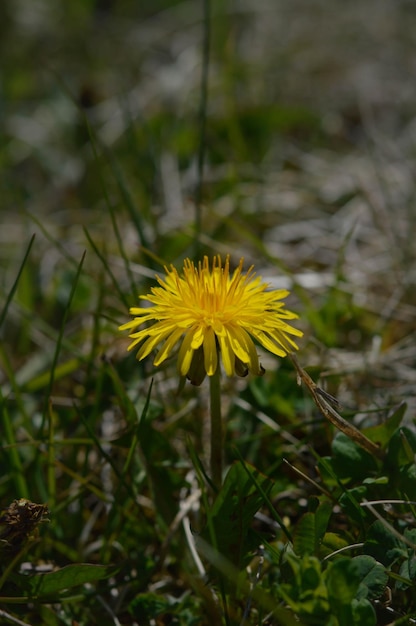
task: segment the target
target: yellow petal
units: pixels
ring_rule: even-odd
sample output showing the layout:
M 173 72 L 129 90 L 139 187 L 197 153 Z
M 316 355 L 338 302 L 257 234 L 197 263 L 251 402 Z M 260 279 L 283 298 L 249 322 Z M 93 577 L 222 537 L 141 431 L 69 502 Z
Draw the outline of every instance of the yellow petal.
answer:
M 215 335 L 212 328 L 207 328 L 205 332 L 203 345 L 204 355 L 204 360 L 205 370 L 208 375 L 211 376 L 215 373 L 218 365 L 218 350 Z
M 147 357 L 155 348 L 160 342 L 164 340 L 168 333 L 158 334 L 154 336 L 150 336 L 142 345 L 139 350 L 137 354 L 137 360 L 141 360 Z
M 288 353 L 284 349 L 280 347 L 273 341 L 262 331 L 252 330 L 251 333 L 259 342 L 262 346 L 274 354 L 278 356 L 284 357 Z
M 160 349 L 153 362 L 155 366 L 160 365 L 169 355 L 172 350 L 183 334 L 182 329 L 178 329 L 171 333 L 171 334 L 165 342 L 161 349 Z
M 201 326 L 197 328 L 193 334 L 192 339 L 192 349 L 196 350 L 201 346 L 204 341 L 205 333 L 205 329 Z
M 186 376 L 189 370 L 191 364 L 194 351 L 191 345 L 192 343 L 193 334 L 189 331 L 185 336 L 178 353 L 178 370 L 182 376 Z
M 248 341 L 245 332 L 242 328 L 236 327 L 229 325 L 226 330 L 232 349 L 234 353 L 242 362 L 247 363 L 249 360 L 249 350 Z
M 229 340 L 227 335 L 222 335 L 218 337 L 221 350 L 221 356 L 224 366 L 225 371 L 228 376 L 232 376 L 234 373 L 234 369 L 235 357 Z
M 233 330 L 235 334 L 235 348 L 233 342 L 233 349 L 238 359 L 243 363 L 247 365 L 249 370 L 258 375 L 260 368 L 259 360 L 256 347 L 248 332 L 244 328 L 240 327 Z M 237 345 L 239 349 L 237 351 Z
M 120 331 L 129 330 L 135 328 L 139 325 L 137 321 L 136 320 L 132 320 L 128 322 L 118 327 Z

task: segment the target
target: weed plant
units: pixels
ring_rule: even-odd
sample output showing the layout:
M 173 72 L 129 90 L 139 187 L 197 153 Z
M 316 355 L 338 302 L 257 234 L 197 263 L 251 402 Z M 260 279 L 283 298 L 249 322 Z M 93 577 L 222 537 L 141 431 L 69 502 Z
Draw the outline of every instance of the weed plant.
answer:
M 414 116 L 416 92 L 408 59 L 414 52 L 415 13 L 411 4 L 364 2 L 339 5 L 336 18 L 323 0 L 238 3 L 206 2 L 60 2 L 21 0 L 0 5 L 3 69 L 0 162 L 0 623 L 27 625 L 272 626 L 276 625 L 369 626 L 416 624 L 416 472 L 415 385 Z M 197 387 L 177 375 L 175 351 L 155 367 L 151 355 L 140 361 L 127 348 L 131 340 L 118 330 L 167 266 L 181 269 L 184 259 L 200 260 L 227 254 L 234 269 L 242 256 L 272 289 L 289 289 L 288 307 L 299 314 L 298 353 L 281 358 L 257 348 L 265 375 L 221 376 L 219 397 L 224 435 L 222 473 L 211 480 L 209 377 Z

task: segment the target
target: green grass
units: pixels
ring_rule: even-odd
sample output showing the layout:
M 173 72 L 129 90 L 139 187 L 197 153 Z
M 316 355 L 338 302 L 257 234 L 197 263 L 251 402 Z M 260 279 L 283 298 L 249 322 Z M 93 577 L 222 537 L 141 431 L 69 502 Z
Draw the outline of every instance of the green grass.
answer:
M 376 12 L 373 0 L 340 8 L 335 20 L 323 1 L 240 6 L 212 1 L 209 32 L 202 3 L 180 2 L 137 3 L 23 2 L 0 7 L 0 49 L 3 61 L 0 166 L 0 623 L 34 625 L 185 625 L 264 626 L 306 624 L 338 626 L 416 623 L 415 583 L 416 444 L 414 376 L 416 357 L 414 342 L 415 294 L 413 113 L 416 94 L 408 63 L 415 17 L 412 7 L 386 4 Z M 138 363 L 117 327 L 128 320 L 128 309 L 154 285 L 154 274 L 197 254 L 230 254 L 233 265 L 241 258 L 275 287 L 290 287 L 289 308 L 298 311 L 303 335 L 296 363 L 263 354 L 264 378 L 221 379 L 225 469 L 221 488 L 214 498 L 209 469 L 209 385 L 180 387 L 174 357 L 156 371 L 150 358 Z M 204 32 L 210 39 L 207 101 L 200 81 Z M 49 515 L 36 515 L 22 499 L 48 507 Z

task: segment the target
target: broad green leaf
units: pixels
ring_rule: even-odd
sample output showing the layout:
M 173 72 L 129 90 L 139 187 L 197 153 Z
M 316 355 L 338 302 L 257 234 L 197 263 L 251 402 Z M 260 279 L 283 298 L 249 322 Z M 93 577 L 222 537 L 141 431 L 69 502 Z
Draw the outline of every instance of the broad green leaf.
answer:
M 350 626 L 353 621 L 352 601 L 355 599 L 360 581 L 358 570 L 352 559 L 346 558 L 341 558 L 330 565 L 326 573 L 326 583 L 328 591 L 328 597 L 332 612 L 338 617 L 339 626 Z
M 366 598 L 371 600 L 376 599 L 382 596 L 385 590 L 389 578 L 385 568 L 382 564 L 376 561 L 373 557 L 366 555 L 360 555 L 351 559 L 356 565 L 360 579 L 360 585 L 357 594 L 357 598 Z
M 316 545 L 315 540 L 316 534 L 315 513 L 308 512 L 301 517 L 296 526 L 293 536 L 293 547 L 296 554 L 301 557 L 305 555 L 314 554 Z
M 352 559 L 342 557 L 330 565 L 326 573 L 326 582 L 328 591 L 328 595 L 331 606 L 335 609 L 340 605 L 350 605 L 352 601 L 356 596 L 360 581 L 359 569 Z
M 319 554 L 321 556 L 326 556 L 330 554 L 347 546 L 349 542 L 344 538 L 337 534 L 332 532 L 327 532 L 324 536 L 321 543 Z
M 317 461 L 317 468 L 322 481 L 331 491 L 339 487 L 339 486 L 342 481 L 338 478 L 335 470 L 333 466 L 333 458 L 328 456 L 329 457 L 320 457 Z
M 399 575 L 404 579 L 407 579 L 411 585 L 411 582 L 415 583 L 416 579 L 416 557 L 414 556 L 408 558 L 402 563 L 399 571 Z M 410 585 L 403 584 L 404 582 L 397 583 L 398 588 L 404 589 Z
M 370 602 L 364 598 L 359 599 L 352 601 L 352 608 L 353 622 L 354 626 L 376 626 L 377 622 L 377 617 L 374 609 Z
M 301 578 L 301 589 L 303 594 L 306 591 L 314 590 L 318 588 L 322 580 L 322 575 L 321 570 L 319 566 L 319 561 L 314 561 L 310 560 L 302 563 Z
M 172 601 L 160 594 L 157 594 L 153 592 L 139 594 L 130 604 L 129 608 L 133 617 L 144 622 L 148 623 L 152 621 L 157 617 L 171 610 L 172 606 Z
M 401 494 L 412 494 L 416 493 L 416 463 L 411 464 L 400 468 L 397 478 L 397 487 Z
M 365 436 L 373 442 L 378 444 L 384 449 L 390 441 L 393 435 L 399 427 L 405 414 L 407 407 L 407 403 L 403 402 L 386 421 L 378 425 L 367 428 L 362 431 Z
M 349 478 L 354 480 L 363 479 L 377 470 L 377 464 L 375 459 L 369 453 L 364 450 L 343 433 L 338 433 L 334 439 L 332 444 L 333 458 L 333 466 L 337 474 L 338 478 Z
M 362 485 L 345 491 L 339 499 L 339 503 L 346 514 L 358 523 L 362 523 L 365 518 L 369 516 L 369 512 L 359 505 L 362 499 L 367 496 L 368 486 Z
M 372 556 L 378 561 L 387 567 L 391 566 L 399 557 L 407 557 L 407 552 L 406 545 L 380 520 L 376 520 L 370 527 L 368 531 L 364 547 L 364 552 Z
M 407 544 L 407 551 L 408 555 L 401 565 L 399 572 L 399 575 L 403 578 L 410 582 L 408 583 L 399 580 L 396 584 L 399 589 L 405 589 L 410 586 L 411 582 L 415 583 L 416 579 L 416 561 L 415 550 L 411 548 L 411 546 Z M 416 546 L 416 529 L 407 529 L 404 531 L 404 535 L 407 540 Z
M 404 536 L 405 536 L 407 540 L 416 546 L 416 528 L 410 528 L 412 529 L 406 528 L 404 532 Z M 410 546 L 409 549 L 411 549 Z
M 290 573 L 282 576 L 285 581 L 278 589 L 278 593 L 286 603 L 290 605 L 296 614 L 305 619 L 305 623 L 325 624 L 329 609 L 328 595 L 326 586 L 319 559 L 313 556 L 305 556 L 301 558 L 291 553 L 286 553 L 285 559 L 290 568 Z M 284 574 L 285 568 L 281 568 Z
M 50 596 L 67 589 L 87 583 L 92 583 L 107 578 L 115 573 L 118 568 L 111 566 L 104 566 L 89 564 L 71 564 L 51 573 L 32 575 L 15 574 L 10 578 L 17 586 L 19 590 L 23 590 L 31 597 L 41 598 L 45 596 Z
M 414 430 L 407 426 L 403 426 L 394 432 L 389 443 L 386 462 L 389 468 L 394 471 L 397 468 L 408 465 L 414 461 L 414 455 L 416 452 L 416 434 Z
M 317 546 L 320 544 L 326 532 L 333 508 L 333 503 L 327 499 L 323 499 L 320 504 L 315 514 L 315 537 Z
M 333 504 L 330 501 L 325 499 L 321 502 L 317 499 L 318 506 L 313 512 L 309 511 L 302 516 L 296 525 L 295 531 L 293 535 L 293 549 L 298 556 L 303 556 L 307 554 L 316 554 L 323 537 L 325 534 L 332 511 Z

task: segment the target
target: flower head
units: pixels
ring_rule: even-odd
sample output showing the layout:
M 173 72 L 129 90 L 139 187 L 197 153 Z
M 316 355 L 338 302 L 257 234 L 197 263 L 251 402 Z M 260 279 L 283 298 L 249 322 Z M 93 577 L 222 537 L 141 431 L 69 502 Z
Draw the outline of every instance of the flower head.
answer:
M 153 363 L 157 367 L 170 355 L 177 343 L 181 341 L 177 359 L 178 371 L 183 376 L 187 376 L 193 384 L 200 384 L 207 373 L 210 377 L 216 372 L 220 356 L 227 375 L 237 374 L 244 377 L 249 371 L 257 375 L 264 374 L 253 339 L 273 354 L 283 357 L 297 347 L 291 336 L 301 337 L 303 333 L 288 324 L 287 320 L 297 319 L 297 315 L 285 309 L 283 299 L 290 293 L 285 290 L 268 290 L 268 285 L 255 275 L 252 267 L 243 274 L 243 258 L 231 274 L 228 255 L 223 266 L 220 255 L 213 257 L 211 268 L 207 255 L 197 266 L 187 258 L 181 276 L 174 267 L 165 268 L 166 274 L 164 278 L 156 277 L 159 285 L 151 289 L 151 293 L 140 297 L 154 305 L 150 307 L 132 307 L 129 312 L 135 318 L 119 328 L 132 331 L 129 337 L 133 340 L 127 350 L 140 346 L 137 357 L 140 361 L 147 356 L 161 343 Z M 137 330 L 145 322 L 151 322 L 150 326 Z

